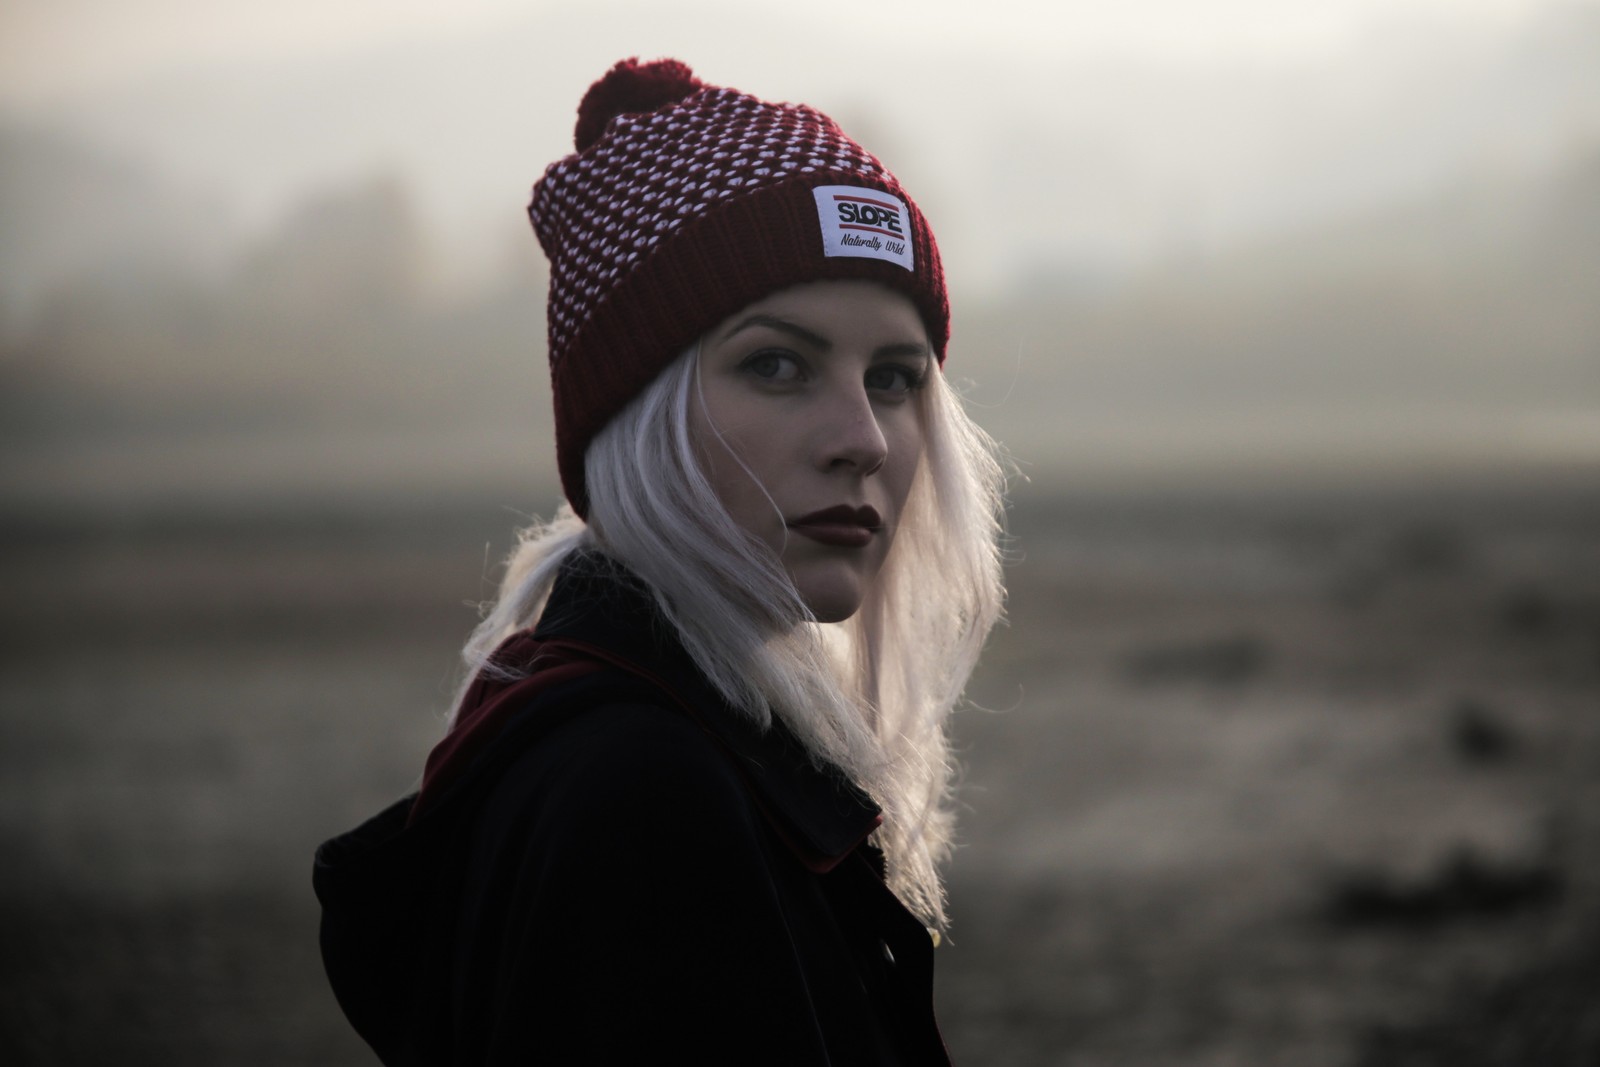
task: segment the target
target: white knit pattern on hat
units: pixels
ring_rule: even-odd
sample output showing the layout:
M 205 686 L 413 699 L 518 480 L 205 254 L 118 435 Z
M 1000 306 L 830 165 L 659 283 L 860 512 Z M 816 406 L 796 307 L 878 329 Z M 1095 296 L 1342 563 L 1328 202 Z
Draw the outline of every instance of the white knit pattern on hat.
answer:
M 576 332 L 656 243 L 727 198 L 748 194 L 797 174 L 853 174 L 881 180 L 889 177 L 883 165 L 843 134 L 830 118 L 804 105 L 775 106 L 729 88 L 706 88 L 669 107 L 645 114 L 621 114 L 611 121 L 604 136 L 589 149 L 550 165 L 531 209 L 535 227 L 553 267 L 548 315 L 551 361 L 565 355 Z

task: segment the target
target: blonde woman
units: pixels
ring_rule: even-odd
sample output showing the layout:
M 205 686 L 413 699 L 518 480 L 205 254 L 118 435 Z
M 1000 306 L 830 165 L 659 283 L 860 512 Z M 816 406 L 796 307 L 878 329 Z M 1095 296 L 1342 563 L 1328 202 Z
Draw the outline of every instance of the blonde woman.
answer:
M 926 220 L 893 175 L 821 113 L 702 84 L 682 63 L 627 60 L 591 88 L 579 109 L 575 153 L 551 165 L 535 188 L 530 216 L 552 266 L 548 312 L 558 460 L 568 504 L 553 522 L 524 532 L 494 606 L 465 649 L 471 678 L 416 794 L 319 850 L 316 873 L 328 973 L 348 1017 L 386 1063 L 934 1064 L 948 1062 L 930 1003 L 934 938 L 946 919 L 939 870 L 952 838 L 946 723 L 1000 609 L 1000 465 L 942 378 L 949 317 L 940 257 Z

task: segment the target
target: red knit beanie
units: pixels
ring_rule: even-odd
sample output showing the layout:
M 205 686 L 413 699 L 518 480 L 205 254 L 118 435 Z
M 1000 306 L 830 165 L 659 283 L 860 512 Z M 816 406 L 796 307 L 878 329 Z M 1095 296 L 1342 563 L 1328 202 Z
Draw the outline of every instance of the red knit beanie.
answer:
M 822 114 L 804 105 L 768 103 L 732 89 L 705 86 L 682 62 L 620 62 L 590 88 L 579 107 L 574 153 L 550 166 L 534 188 L 529 214 L 551 266 L 547 317 L 559 469 L 567 498 L 580 516 L 588 513 L 583 457 L 591 439 L 693 341 L 744 306 L 791 285 L 823 279 L 870 279 L 906 294 L 919 309 L 941 364 L 949 334 L 947 298 L 939 255 L 928 223 L 888 170 Z

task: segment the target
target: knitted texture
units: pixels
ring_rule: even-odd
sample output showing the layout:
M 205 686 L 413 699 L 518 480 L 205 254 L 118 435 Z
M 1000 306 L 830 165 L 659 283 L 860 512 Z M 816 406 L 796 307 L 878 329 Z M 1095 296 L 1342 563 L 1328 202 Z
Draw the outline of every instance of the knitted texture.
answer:
M 551 265 L 547 319 L 559 469 L 567 497 L 580 515 L 588 513 L 582 462 L 588 442 L 691 342 L 746 305 L 789 286 L 822 279 L 868 279 L 905 293 L 919 309 L 941 363 L 948 338 L 948 306 L 938 249 L 924 217 L 886 168 L 821 113 L 804 105 L 772 104 L 732 89 L 705 86 L 676 60 L 644 65 L 632 60 L 621 63 L 591 89 L 580 109 L 575 153 L 551 165 L 535 186 L 528 214 Z M 826 253 L 814 188 L 833 185 L 885 192 L 906 204 L 912 269 L 880 258 Z

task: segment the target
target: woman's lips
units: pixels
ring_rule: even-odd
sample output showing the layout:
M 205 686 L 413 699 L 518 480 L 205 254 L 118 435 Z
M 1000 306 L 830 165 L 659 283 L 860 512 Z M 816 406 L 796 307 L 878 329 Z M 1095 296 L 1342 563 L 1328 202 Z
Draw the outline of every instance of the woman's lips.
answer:
M 787 522 L 788 527 L 808 538 L 823 544 L 840 547 L 860 548 L 870 544 L 874 535 L 882 528 L 882 520 L 874 508 L 865 505 L 858 507 L 840 505 L 818 511 Z

